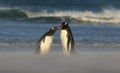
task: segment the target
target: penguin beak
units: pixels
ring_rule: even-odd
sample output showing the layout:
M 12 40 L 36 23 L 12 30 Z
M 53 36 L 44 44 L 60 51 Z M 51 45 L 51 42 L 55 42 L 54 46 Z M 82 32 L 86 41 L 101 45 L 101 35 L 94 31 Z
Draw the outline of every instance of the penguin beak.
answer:
M 58 29 L 63 27 L 63 24 L 59 24 L 61 25 L 55 26 L 57 30 Z
M 55 26 L 56 29 L 59 29 L 61 27 L 59 26 Z
M 55 26 L 56 29 L 62 28 L 59 26 Z

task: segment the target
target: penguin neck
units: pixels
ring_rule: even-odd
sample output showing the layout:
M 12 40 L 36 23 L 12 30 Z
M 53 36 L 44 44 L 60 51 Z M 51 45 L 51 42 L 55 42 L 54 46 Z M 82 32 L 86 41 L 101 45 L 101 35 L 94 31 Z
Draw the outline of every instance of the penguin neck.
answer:
M 69 28 L 70 27 L 65 26 L 67 27 L 62 27 L 62 30 L 67 30 L 68 32 Z

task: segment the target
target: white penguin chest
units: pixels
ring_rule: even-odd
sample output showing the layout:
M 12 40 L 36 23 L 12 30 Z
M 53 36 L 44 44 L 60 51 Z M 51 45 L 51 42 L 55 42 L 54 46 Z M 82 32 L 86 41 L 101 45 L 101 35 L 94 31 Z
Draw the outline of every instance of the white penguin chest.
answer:
M 47 48 L 45 49 L 51 48 L 53 39 L 53 36 L 46 36 L 44 41 L 41 42 L 41 48 L 45 48 L 43 49 Z
M 61 30 L 60 37 L 63 48 L 67 48 L 67 39 L 68 41 L 67 35 L 67 31 L 65 30 Z

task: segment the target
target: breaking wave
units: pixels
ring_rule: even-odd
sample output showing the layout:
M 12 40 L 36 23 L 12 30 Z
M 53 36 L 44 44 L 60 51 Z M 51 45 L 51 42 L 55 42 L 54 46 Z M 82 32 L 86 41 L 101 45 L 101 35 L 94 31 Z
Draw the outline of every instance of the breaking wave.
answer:
M 50 21 L 54 22 L 63 21 L 68 21 L 72 23 L 78 23 L 82 22 L 93 23 L 107 23 L 116 24 L 120 24 L 120 10 L 110 9 L 104 9 L 104 10 L 100 12 L 87 11 L 81 12 L 83 11 L 59 11 L 49 12 L 45 11 L 41 12 L 26 12 L 28 16 L 29 20 L 39 20 L 44 22 L 48 22 Z
M 22 11 L 23 10 L 17 9 L 5 8 L 1 8 L 0 11 L 0 18 L 27 18 L 27 14 Z
M 36 11 L 28 10 L 18 9 L 4 8 L 6 9 L 2 8 L 0 10 L 0 18 L 26 18 L 22 20 L 29 21 L 34 21 L 46 23 L 57 23 L 63 21 L 67 21 L 71 23 L 79 23 L 83 22 L 88 23 L 107 23 L 116 24 L 120 24 L 120 10 L 112 9 L 102 9 L 104 10 L 100 12 L 86 11 L 54 11 L 50 12 L 46 10 Z

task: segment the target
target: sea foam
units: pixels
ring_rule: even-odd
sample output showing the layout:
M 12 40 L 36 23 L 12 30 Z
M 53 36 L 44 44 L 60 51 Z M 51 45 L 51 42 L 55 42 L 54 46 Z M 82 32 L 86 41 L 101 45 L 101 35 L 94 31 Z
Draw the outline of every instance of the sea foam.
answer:
M 104 10 L 100 12 L 86 11 L 57 11 L 49 12 L 45 10 L 43 11 L 37 12 L 25 11 L 28 16 L 28 18 L 36 18 L 40 17 L 38 18 L 43 17 L 47 17 L 45 18 L 50 17 L 54 17 L 57 18 L 55 17 L 61 18 L 61 20 L 65 21 L 66 20 L 65 17 L 67 17 L 72 20 L 73 18 L 73 22 L 75 20 L 82 22 L 80 21 L 84 22 L 99 23 L 107 23 L 120 24 L 120 20 L 119 22 L 120 18 L 120 10 L 112 9 L 102 9 Z

